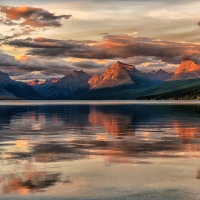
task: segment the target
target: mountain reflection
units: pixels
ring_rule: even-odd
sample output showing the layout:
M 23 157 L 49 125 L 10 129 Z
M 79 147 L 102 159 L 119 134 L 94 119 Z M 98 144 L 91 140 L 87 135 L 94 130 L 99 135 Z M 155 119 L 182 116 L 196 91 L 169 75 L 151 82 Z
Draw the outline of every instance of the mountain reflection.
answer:
M 138 106 L 133 105 L 56 105 L 54 106 L 8 106 L 0 107 L 0 147 L 1 153 L 0 160 L 0 164 L 6 166 L 17 167 L 20 169 L 15 175 L 6 170 L 4 175 L 0 175 L 1 181 L 1 194 L 8 194 L 12 192 L 25 193 L 31 193 L 36 191 L 43 190 L 60 182 L 63 171 L 58 167 L 59 173 L 52 169 L 52 165 L 57 162 L 64 162 L 77 160 L 92 159 L 100 156 L 104 158 L 107 164 L 112 163 L 129 163 L 133 162 L 138 163 L 142 162 L 145 163 L 142 159 L 148 157 L 180 157 L 191 156 L 187 154 L 183 152 L 199 152 L 199 142 L 200 124 L 198 123 L 200 118 L 200 108 L 197 106 L 149 105 Z M 47 171 L 33 170 L 28 169 L 24 171 L 24 163 L 37 165 L 42 164 L 46 165 Z M 197 156 L 198 154 L 193 153 L 192 156 Z M 199 178 L 199 171 L 196 177 Z
M 91 122 L 93 126 L 104 126 L 107 132 L 113 135 L 114 136 L 121 136 L 130 134 L 134 134 L 134 129 L 131 129 L 131 117 L 128 115 L 106 111 L 107 110 L 102 110 L 97 107 L 98 108 L 92 108 L 89 115 L 89 122 Z
M 176 123 L 175 121 L 174 126 L 174 130 L 177 135 L 179 135 L 180 138 L 196 138 L 200 137 L 198 135 L 199 132 L 200 134 L 200 129 L 199 125 L 194 123 L 190 124 L 186 123 L 188 124 L 182 123 Z

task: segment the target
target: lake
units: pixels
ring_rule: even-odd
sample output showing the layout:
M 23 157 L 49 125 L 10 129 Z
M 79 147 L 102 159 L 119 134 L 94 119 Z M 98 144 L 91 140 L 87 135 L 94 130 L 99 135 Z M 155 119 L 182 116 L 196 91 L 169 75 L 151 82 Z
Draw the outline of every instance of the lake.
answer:
M 105 199 L 128 200 L 165 200 L 174 199 L 179 200 L 200 199 L 200 101 L 195 101 L 0 101 L 0 199 L 7 200 L 36 200 L 101 200 Z

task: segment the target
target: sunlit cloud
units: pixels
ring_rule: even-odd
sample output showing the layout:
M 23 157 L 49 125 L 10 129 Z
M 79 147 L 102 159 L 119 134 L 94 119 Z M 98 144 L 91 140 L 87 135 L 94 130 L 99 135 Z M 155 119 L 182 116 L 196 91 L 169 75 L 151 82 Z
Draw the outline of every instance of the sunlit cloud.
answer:
M 165 41 L 152 38 L 148 37 L 126 34 L 122 34 L 118 35 L 108 35 L 104 36 L 102 42 L 97 42 L 89 40 L 59 40 L 44 38 L 36 38 L 34 39 L 28 38 L 24 40 L 14 40 L 6 43 L 9 45 L 17 47 L 30 48 L 27 53 L 27 55 L 47 57 L 60 57 L 65 58 L 72 57 L 81 59 L 95 59 L 99 60 L 110 59 L 125 59 L 130 57 L 139 56 L 150 56 L 167 63 L 171 63 L 175 64 L 180 63 L 183 58 L 188 57 L 192 58 L 200 55 L 200 44 L 196 43 L 178 42 Z M 93 45 L 90 44 L 93 43 Z
M 25 35 L 30 35 L 32 32 L 40 30 L 44 30 L 43 31 L 49 28 L 52 28 L 61 27 L 62 25 L 60 21 L 64 19 L 69 19 L 73 16 L 69 15 L 55 15 L 55 14 L 41 8 L 30 7 L 22 6 L 17 7 L 7 6 L 0 5 L 0 23 L 6 26 L 17 26 L 21 29 L 16 32 L 13 35 L 4 37 L 4 40 L 12 38 L 19 37 Z M 13 31 L 16 29 L 12 29 Z
M 51 13 L 41 8 L 29 7 L 24 6 L 18 7 L 13 7 L 0 5 L 0 11 L 2 15 L 0 19 L 0 21 L 6 25 L 15 25 L 17 24 L 21 26 L 28 26 L 26 25 L 36 28 L 56 27 L 60 27 L 61 25 L 60 20 L 64 19 L 68 19 L 71 18 L 71 15 L 56 15 L 53 13 Z

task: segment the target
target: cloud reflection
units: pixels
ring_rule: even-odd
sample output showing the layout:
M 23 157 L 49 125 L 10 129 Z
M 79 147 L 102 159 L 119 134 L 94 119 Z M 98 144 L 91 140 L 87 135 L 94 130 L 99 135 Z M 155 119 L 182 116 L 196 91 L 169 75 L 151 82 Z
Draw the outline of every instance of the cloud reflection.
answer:
M 1 188 L 0 186 L 2 195 L 10 194 L 12 193 L 25 195 L 30 193 L 41 192 L 45 190 L 45 189 L 54 185 L 58 182 L 62 182 L 61 179 L 61 174 L 59 173 L 53 173 L 42 170 L 37 170 L 37 168 L 33 165 L 28 164 L 30 165 L 24 165 L 24 170 L 20 173 L 15 173 L 9 174 L 0 178 Z M 71 181 L 66 179 L 65 183 L 71 183 Z

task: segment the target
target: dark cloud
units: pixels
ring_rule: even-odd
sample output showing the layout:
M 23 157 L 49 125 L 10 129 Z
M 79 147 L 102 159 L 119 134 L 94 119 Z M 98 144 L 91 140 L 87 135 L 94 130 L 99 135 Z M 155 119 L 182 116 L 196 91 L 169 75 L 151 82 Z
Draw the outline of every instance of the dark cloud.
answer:
M 29 78 L 30 74 L 26 74 L 26 73 L 30 73 L 35 71 L 39 71 L 40 72 L 44 75 L 54 75 L 56 74 L 63 75 L 67 74 L 76 68 L 64 61 L 60 60 L 49 60 L 31 57 L 26 57 L 21 60 L 17 60 L 12 56 L 10 56 L 6 54 L 0 53 L 0 64 L 1 70 L 2 70 L 12 76 L 14 76 L 25 75 L 23 79 Z M 33 76 L 33 74 L 30 75 Z
M 79 68 L 86 69 L 98 69 L 105 68 L 105 64 L 99 64 L 95 62 L 88 60 L 84 61 L 78 62 L 73 63 L 73 65 Z
M 74 70 L 80 70 L 80 69 L 84 70 L 93 75 L 94 73 L 98 73 L 98 74 L 103 72 L 107 66 L 108 65 L 103 64 L 99 64 L 95 62 L 88 60 L 77 62 L 69 62 L 59 59 L 51 59 L 51 60 L 43 58 L 29 57 L 25 56 L 20 59 L 21 60 L 17 60 L 12 56 L 10 56 L 6 54 L 0 53 L 0 70 L 1 70 L 7 73 L 15 79 L 24 80 L 34 79 L 34 77 L 37 77 L 41 79 L 46 79 L 49 77 L 61 77 L 70 73 Z M 41 73 L 35 74 L 31 72 L 35 72 L 36 71 Z M 29 40 L 28 37 L 27 40 Z
M 35 48 L 48 49 L 48 48 L 55 49 L 60 49 L 59 51 L 62 49 L 66 49 L 77 52 L 77 51 L 81 51 L 81 49 L 84 49 L 86 44 L 95 43 L 95 41 L 91 40 L 79 40 L 81 41 L 75 40 L 59 40 L 51 39 L 40 37 L 33 39 L 29 38 L 25 39 L 18 39 L 11 41 L 7 42 L 6 44 L 17 47 Z
M 10 56 L 6 54 L 0 53 L 0 64 L 1 68 L 3 66 L 8 66 L 6 67 L 13 66 L 17 66 L 21 63 L 20 62 L 16 60 L 13 56 Z
M 51 13 L 41 8 L 29 7 L 20 6 L 22 7 L 16 7 L 4 6 L 0 5 L 0 11 L 2 15 L 0 19 L 0 22 L 6 25 L 14 25 L 18 24 L 21 26 L 26 26 L 28 25 L 35 28 L 55 27 L 60 27 L 61 25 L 60 20 L 64 19 L 68 19 L 71 18 L 71 15 L 56 15 L 53 13 Z M 19 21 L 24 20 L 21 22 Z
M 110 33 L 105 32 L 103 33 L 98 34 L 100 35 L 108 35 Z
M 106 35 L 101 43 L 95 43 L 95 41 L 88 41 L 66 40 L 58 40 L 43 38 L 38 38 L 27 41 L 28 40 L 14 40 L 7 43 L 8 44 L 17 47 L 30 47 L 30 49 L 27 53 L 27 55 L 41 56 L 48 57 L 72 57 L 88 59 L 125 59 L 130 57 L 141 56 L 145 56 L 152 57 L 157 60 L 161 60 L 163 62 L 176 64 L 180 62 L 184 57 L 188 57 L 192 58 L 200 55 L 200 45 L 194 43 L 172 42 L 168 41 L 156 40 L 152 38 L 136 36 L 125 34 L 123 35 Z

